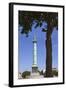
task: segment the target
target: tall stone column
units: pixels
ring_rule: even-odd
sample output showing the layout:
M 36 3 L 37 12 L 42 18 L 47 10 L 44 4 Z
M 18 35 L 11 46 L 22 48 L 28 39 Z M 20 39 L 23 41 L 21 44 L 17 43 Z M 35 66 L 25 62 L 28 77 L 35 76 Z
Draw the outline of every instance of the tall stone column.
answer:
M 37 42 L 36 37 L 34 37 L 33 44 L 33 65 L 37 65 Z
M 37 72 L 38 71 L 37 62 L 37 41 L 36 36 L 34 36 L 33 43 L 33 63 L 32 68 L 32 72 Z

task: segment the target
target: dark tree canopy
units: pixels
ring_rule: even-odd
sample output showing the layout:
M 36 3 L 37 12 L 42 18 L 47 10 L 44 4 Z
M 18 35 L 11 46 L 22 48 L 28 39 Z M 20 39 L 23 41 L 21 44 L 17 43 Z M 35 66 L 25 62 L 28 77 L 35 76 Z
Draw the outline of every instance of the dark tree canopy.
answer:
M 29 35 L 28 34 L 32 29 L 31 30 L 33 23 L 34 25 L 34 21 L 37 23 L 35 27 L 36 29 L 39 25 L 41 27 L 43 22 L 45 21 L 48 25 L 48 22 L 52 28 L 52 30 L 55 26 L 58 30 L 58 13 L 50 12 L 42 12 L 28 11 L 19 11 L 19 25 L 23 27 L 22 31 L 20 32 L 23 34 Z M 46 32 L 47 30 L 46 31 L 43 27 L 42 31 Z

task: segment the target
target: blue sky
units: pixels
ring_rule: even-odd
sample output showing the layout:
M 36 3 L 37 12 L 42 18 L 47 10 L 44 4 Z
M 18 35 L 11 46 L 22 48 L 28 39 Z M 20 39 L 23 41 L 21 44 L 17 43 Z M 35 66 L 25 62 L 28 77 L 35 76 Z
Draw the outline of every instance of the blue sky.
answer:
M 18 70 L 19 72 L 28 71 L 26 70 L 31 71 L 32 67 L 33 57 L 33 42 L 32 42 L 34 34 L 36 34 L 37 40 L 37 51 L 38 65 L 39 70 L 45 69 L 46 67 L 46 50 L 45 43 L 46 37 L 46 33 L 41 31 L 42 30 L 42 26 L 41 28 L 39 27 L 38 27 L 35 29 L 34 27 L 35 25 L 32 26 L 32 30 L 33 31 L 29 32 L 29 36 L 27 38 L 25 34 L 20 34 L 22 33 L 18 32 L 18 38 L 19 36 L 18 41 Z M 53 67 L 58 68 L 58 32 L 55 28 L 52 34 L 52 62 L 53 60 L 52 65 Z M 45 22 L 43 25 L 43 27 L 47 25 Z M 21 27 L 18 28 L 21 29 Z

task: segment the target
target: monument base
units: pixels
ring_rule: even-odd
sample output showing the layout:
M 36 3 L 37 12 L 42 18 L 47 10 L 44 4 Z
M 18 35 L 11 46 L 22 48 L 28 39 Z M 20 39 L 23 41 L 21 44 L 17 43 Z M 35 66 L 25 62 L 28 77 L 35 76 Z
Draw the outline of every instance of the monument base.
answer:
M 35 73 L 31 73 L 30 78 L 31 79 L 35 79 L 44 78 L 44 76 L 39 74 L 39 72 Z
M 37 73 L 38 71 L 38 67 L 36 66 L 32 66 L 32 73 Z

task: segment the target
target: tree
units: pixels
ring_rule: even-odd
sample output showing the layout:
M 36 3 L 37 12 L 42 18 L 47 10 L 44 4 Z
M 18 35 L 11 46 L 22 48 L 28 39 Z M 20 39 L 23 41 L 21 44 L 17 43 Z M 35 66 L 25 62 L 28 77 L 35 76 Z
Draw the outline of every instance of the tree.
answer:
M 41 70 L 40 75 L 44 75 L 43 70 Z
M 26 34 L 27 37 L 29 33 L 29 32 L 33 30 L 31 29 L 33 24 L 34 24 L 35 21 L 37 23 L 35 27 L 36 29 L 38 26 L 42 27 L 44 21 L 45 22 L 47 23 L 47 28 L 43 27 L 45 28 L 42 28 L 42 32 L 45 32 L 46 34 L 46 77 L 52 77 L 53 76 L 52 73 L 52 40 L 51 36 L 54 29 L 53 30 L 54 27 L 57 28 L 58 31 L 58 13 L 50 12 L 38 12 L 24 11 L 20 12 L 22 11 L 19 11 L 19 25 L 23 27 L 22 31 L 21 32 L 22 34 Z
M 22 77 L 25 78 L 27 77 L 25 76 L 30 76 L 30 71 L 25 71 L 22 73 Z
M 58 71 L 56 70 L 52 70 L 53 77 L 54 76 L 58 77 L 56 76 L 58 76 Z

